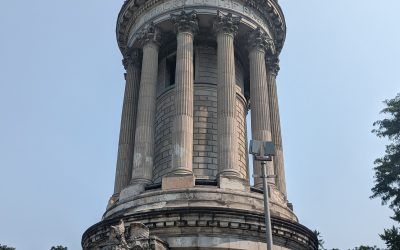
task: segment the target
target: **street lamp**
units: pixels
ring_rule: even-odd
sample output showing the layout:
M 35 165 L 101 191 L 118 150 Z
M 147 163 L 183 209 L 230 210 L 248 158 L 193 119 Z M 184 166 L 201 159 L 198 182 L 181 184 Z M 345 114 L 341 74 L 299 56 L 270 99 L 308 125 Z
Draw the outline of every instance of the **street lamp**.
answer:
M 256 161 L 261 161 L 262 171 L 263 186 L 264 204 L 265 220 L 266 234 L 267 246 L 267 250 L 272 250 L 272 243 L 273 245 L 272 234 L 271 221 L 269 205 L 269 196 L 267 180 L 268 177 L 267 172 L 267 162 L 272 160 L 272 158 L 275 154 L 275 146 L 273 142 L 269 141 L 261 141 L 251 140 L 250 145 L 250 155 L 251 153 Z

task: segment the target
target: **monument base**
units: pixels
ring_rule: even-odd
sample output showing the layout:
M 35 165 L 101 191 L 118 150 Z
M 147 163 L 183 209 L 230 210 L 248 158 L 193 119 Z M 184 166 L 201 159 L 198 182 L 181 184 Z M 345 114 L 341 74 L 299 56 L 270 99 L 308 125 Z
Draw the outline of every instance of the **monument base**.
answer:
M 158 237 L 164 243 L 159 247 L 165 246 L 169 250 L 226 250 L 230 249 L 241 250 L 266 249 L 265 234 L 263 196 L 261 190 L 252 189 L 247 192 L 246 185 L 242 183 L 244 191 L 224 189 L 213 186 L 196 186 L 192 188 L 173 189 L 178 185 L 189 186 L 190 175 L 182 178 L 166 178 L 164 182 L 164 188 L 172 188 L 167 190 L 157 189 L 148 190 L 124 200 L 119 200 L 113 205 L 107 209 L 102 221 L 88 229 L 83 236 L 82 245 L 84 250 L 108 249 L 98 247 L 109 242 L 112 231 L 122 219 L 126 226 L 126 240 L 130 247 L 134 245 L 131 234 L 138 231 L 131 224 L 143 225 L 148 228 L 150 236 Z M 270 202 L 272 221 L 274 249 L 284 250 L 289 249 L 303 250 L 318 249 L 318 240 L 312 231 L 299 224 L 297 218 L 289 207 L 281 202 L 275 202 L 272 198 Z M 220 178 L 222 185 L 230 185 L 231 179 Z M 163 250 L 163 248 L 154 248 Z

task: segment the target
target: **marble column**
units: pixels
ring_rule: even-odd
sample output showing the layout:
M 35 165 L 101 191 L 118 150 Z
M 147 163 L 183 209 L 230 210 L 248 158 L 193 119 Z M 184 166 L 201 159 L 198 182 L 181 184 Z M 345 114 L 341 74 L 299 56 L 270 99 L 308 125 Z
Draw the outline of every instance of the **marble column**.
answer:
M 172 164 L 171 175 L 180 175 L 193 174 L 192 166 L 193 160 L 193 115 L 194 85 L 193 50 L 193 38 L 195 33 L 198 29 L 198 23 L 196 11 L 187 12 L 183 11 L 179 14 L 175 15 L 171 15 L 173 23 L 174 23 L 177 31 L 177 46 L 176 63 L 175 86 L 175 113 L 173 122 L 172 141 L 173 145 L 172 158 Z
M 287 197 L 285 175 L 284 161 L 283 152 L 282 139 L 281 132 L 280 117 L 277 92 L 276 79 L 279 69 L 279 60 L 277 56 L 269 55 L 267 57 L 267 64 L 268 70 L 267 77 L 269 97 L 270 118 L 271 122 L 272 140 L 275 144 L 276 154 L 273 161 L 274 165 L 274 169 L 276 176 L 276 184 L 279 191 L 281 191 L 284 196 Z
M 215 27 L 217 34 L 217 45 L 218 43 L 217 55 L 218 67 L 217 65 L 218 75 L 217 91 L 218 101 L 217 107 L 218 125 L 218 158 L 219 172 L 220 176 L 233 177 L 242 177 L 236 160 L 238 149 L 236 131 L 236 86 L 235 67 L 234 44 L 234 37 L 236 34 L 240 21 L 240 17 L 234 17 L 231 13 L 225 14 L 218 12 L 217 20 L 215 23 Z
M 139 96 L 138 107 L 138 111 L 136 127 L 134 151 L 134 155 L 131 184 L 135 187 L 132 189 L 133 194 L 144 190 L 144 186 L 152 182 L 152 176 L 154 152 L 154 130 L 156 107 L 156 92 L 158 69 L 158 59 L 160 35 L 160 31 L 152 24 L 145 28 L 141 35 L 141 42 L 143 46 L 143 57 Z
M 128 186 L 131 179 L 133 160 L 134 145 L 136 125 L 137 108 L 139 91 L 140 77 L 140 60 L 139 51 L 136 49 L 130 52 L 123 60 L 123 64 L 126 70 L 125 78 L 126 80 L 125 90 L 122 113 L 119 142 L 114 191 L 114 195 L 118 196 L 121 190 Z
M 249 34 L 248 44 L 249 48 L 250 78 L 251 127 L 252 131 L 252 139 L 262 141 L 272 141 L 272 136 L 270 118 L 269 101 L 269 97 L 267 81 L 267 73 L 265 56 L 267 45 L 267 36 L 258 28 Z M 260 161 L 253 161 L 254 177 L 255 175 L 254 184 L 258 189 L 263 187 L 261 166 Z M 273 162 L 267 162 L 267 171 L 269 176 L 274 175 L 273 166 Z M 275 182 L 273 178 L 269 178 L 268 181 L 270 184 Z

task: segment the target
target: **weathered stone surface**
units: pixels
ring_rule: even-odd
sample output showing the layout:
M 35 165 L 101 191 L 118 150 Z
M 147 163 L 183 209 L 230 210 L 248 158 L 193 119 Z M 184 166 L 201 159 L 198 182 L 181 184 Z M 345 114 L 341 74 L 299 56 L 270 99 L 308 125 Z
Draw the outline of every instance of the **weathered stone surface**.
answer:
M 129 186 L 125 188 L 120 192 L 119 199 L 120 202 L 124 202 L 124 201 L 136 196 L 145 191 L 145 184 L 141 183 L 136 183 L 134 184 Z
M 225 208 L 216 208 L 192 206 L 179 208 L 168 207 L 155 209 L 149 208 L 145 211 L 132 213 L 129 210 L 119 214 L 115 219 L 109 218 L 104 219 L 101 225 L 107 225 L 111 221 L 111 225 L 115 225 L 118 218 L 124 218 L 127 224 L 134 222 L 146 225 L 150 230 L 150 235 L 154 234 L 162 238 L 167 240 L 171 249 L 178 249 L 184 247 L 195 246 L 199 249 L 240 249 L 247 250 L 249 245 L 251 247 L 264 242 L 265 234 L 265 229 L 263 225 L 263 213 L 250 210 L 245 212 L 235 207 L 228 207 L 238 201 L 233 199 Z M 272 219 L 274 241 L 277 246 L 283 247 L 289 249 L 303 250 L 310 249 L 310 246 L 316 246 L 317 242 L 313 233 L 295 222 L 280 219 L 274 215 Z M 84 245 L 89 245 L 93 242 L 100 242 L 105 239 L 103 231 L 104 226 L 97 225 L 91 228 L 84 236 Z M 187 199 L 194 200 L 199 197 L 186 192 L 183 192 Z M 231 199 L 234 192 L 226 193 L 226 200 Z M 203 241 L 204 237 L 211 238 L 206 242 Z M 94 241 L 89 240 L 89 235 L 92 235 Z M 129 236 L 126 234 L 126 240 L 129 244 Z M 179 238 L 184 239 L 180 242 L 175 240 Z M 237 242 L 247 242 L 243 245 L 242 243 L 236 245 Z
M 127 226 L 122 218 L 118 225 L 109 227 L 109 238 L 102 241 L 92 243 L 88 246 L 86 246 L 86 249 L 107 250 L 165 250 L 169 249 L 168 244 L 160 240 L 156 237 L 150 236 L 150 232 L 148 227 L 141 223 L 134 222 Z
M 219 179 L 219 187 L 222 189 L 235 190 L 239 190 L 245 192 L 249 192 L 250 190 L 250 185 L 244 179 L 235 177 L 230 177 L 220 176 Z
M 237 209 L 245 211 L 256 211 L 262 214 L 264 210 L 263 203 L 263 195 L 260 193 L 238 190 L 238 189 L 233 190 L 214 187 L 204 187 L 199 187 L 168 190 L 159 190 L 150 192 L 146 192 L 138 196 L 133 196 L 118 202 L 118 204 L 108 209 L 105 214 L 105 218 L 112 218 L 124 211 L 129 214 L 152 210 L 167 208 L 204 207 L 223 208 L 228 207 L 232 209 Z M 279 201 L 279 197 L 272 196 L 270 203 L 272 215 L 296 222 L 297 218 L 294 214 L 287 206 Z
M 180 189 L 193 188 L 195 184 L 195 179 L 194 175 L 178 175 L 164 176 L 162 180 L 162 190 L 169 190 Z
M 218 149 L 217 145 L 218 141 L 217 132 L 217 88 L 215 85 L 196 83 L 194 86 L 194 101 L 193 148 L 193 161 L 192 166 L 193 172 L 197 179 L 217 180 L 218 170 Z M 162 177 L 170 173 L 172 162 L 172 133 L 174 112 L 175 108 L 174 103 L 175 93 L 174 89 L 167 89 L 157 99 L 156 119 L 155 130 L 155 152 L 153 178 L 153 183 L 161 183 Z M 247 107 L 247 102 L 243 96 L 237 93 L 236 104 L 236 121 L 237 127 L 236 132 L 238 147 L 238 151 L 237 164 L 240 170 L 240 177 L 249 179 L 248 170 L 247 139 L 246 123 Z

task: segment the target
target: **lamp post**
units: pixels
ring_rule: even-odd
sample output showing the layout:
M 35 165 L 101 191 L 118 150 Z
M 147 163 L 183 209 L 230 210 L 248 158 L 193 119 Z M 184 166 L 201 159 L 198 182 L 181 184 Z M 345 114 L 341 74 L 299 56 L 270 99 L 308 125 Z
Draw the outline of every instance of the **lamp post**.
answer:
M 261 141 L 251 140 L 250 145 L 250 154 L 252 154 L 255 160 L 261 162 L 262 170 L 263 186 L 264 204 L 265 220 L 266 234 L 267 246 L 267 250 L 272 250 L 273 241 L 272 238 L 272 233 L 271 220 L 269 204 L 269 196 L 267 178 L 268 178 L 267 171 L 267 162 L 272 160 L 272 158 L 275 154 L 275 146 L 273 142 L 267 141 Z

